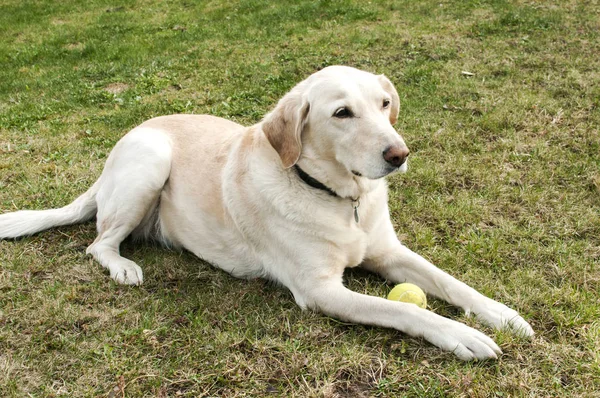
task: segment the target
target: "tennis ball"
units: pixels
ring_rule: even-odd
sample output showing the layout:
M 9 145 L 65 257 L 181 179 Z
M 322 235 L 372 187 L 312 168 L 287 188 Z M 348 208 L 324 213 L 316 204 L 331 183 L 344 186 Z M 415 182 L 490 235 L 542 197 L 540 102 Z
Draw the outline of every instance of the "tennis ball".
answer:
M 390 292 L 387 297 L 389 300 L 398 301 L 406 303 L 411 303 L 416 305 L 422 308 L 426 308 L 427 304 L 426 294 L 417 286 L 413 284 L 409 283 L 403 283 L 395 286 Z

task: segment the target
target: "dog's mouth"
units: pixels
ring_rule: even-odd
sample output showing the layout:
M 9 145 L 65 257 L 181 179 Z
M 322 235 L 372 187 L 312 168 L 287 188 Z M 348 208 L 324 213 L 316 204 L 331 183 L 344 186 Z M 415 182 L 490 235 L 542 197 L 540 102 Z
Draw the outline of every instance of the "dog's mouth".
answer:
M 400 173 L 406 173 L 408 169 L 408 158 L 407 160 L 406 158 L 402 164 L 398 166 L 388 165 L 386 172 L 386 175 L 392 174 L 397 172 Z
M 375 180 L 385 177 L 396 172 L 402 173 L 406 173 L 408 168 L 408 160 L 405 160 L 400 166 L 396 167 L 391 165 L 387 165 L 381 170 L 380 174 L 375 176 L 371 176 L 368 172 L 367 175 L 363 175 L 361 172 L 354 170 L 350 170 L 352 174 L 358 177 L 364 177 L 368 179 Z
M 392 173 L 398 170 L 398 168 L 386 168 L 379 173 L 375 175 L 371 175 L 371 174 L 364 175 L 361 173 L 357 171 L 353 170 L 351 170 L 352 174 L 358 177 L 363 177 L 370 180 L 377 180 L 383 178 Z

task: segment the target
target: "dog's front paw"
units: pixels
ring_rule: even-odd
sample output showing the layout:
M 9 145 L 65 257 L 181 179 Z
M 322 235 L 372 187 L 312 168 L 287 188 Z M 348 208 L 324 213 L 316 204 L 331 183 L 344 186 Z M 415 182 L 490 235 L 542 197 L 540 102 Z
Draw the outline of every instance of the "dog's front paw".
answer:
M 497 329 L 502 329 L 509 330 L 518 335 L 525 337 L 530 337 L 534 335 L 534 332 L 531 326 L 514 310 L 501 303 L 485 297 L 471 307 L 471 312 L 481 321 Z
M 423 337 L 433 344 L 446 351 L 452 352 L 461 359 L 467 361 L 474 360 L 497 359 L 497 356 L 503 352 L 498 346 L 490 337 L 466 325 L 440 316 L 434 327 L 430 328 L 424 333 Z

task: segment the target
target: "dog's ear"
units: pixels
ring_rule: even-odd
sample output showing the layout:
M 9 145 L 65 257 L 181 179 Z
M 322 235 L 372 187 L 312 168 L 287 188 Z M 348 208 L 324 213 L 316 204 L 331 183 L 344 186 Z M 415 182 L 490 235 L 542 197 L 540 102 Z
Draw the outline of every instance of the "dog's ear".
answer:
M 273 111 L 266 116 L 262 123 L 262 129 L 268 140 L 272 146 L 278 153 L 285 168 L 288 168 L 296 164 L 300 156 L 302 148 L 301 136 L 306 123 L 310 107 L 308 101 L 301 96 L 300 93 L 292 91 L 281 99 Z
M 391 125 L 395 124 L 398 118 L 400 104 L 399 101 L 399 97 L 397 91 L 394 86 L 391 82 L 384 74 L 378 76 L 379 81 L 385 91 L 390 95 L 392 100 L 391 102 L 389 118 Z

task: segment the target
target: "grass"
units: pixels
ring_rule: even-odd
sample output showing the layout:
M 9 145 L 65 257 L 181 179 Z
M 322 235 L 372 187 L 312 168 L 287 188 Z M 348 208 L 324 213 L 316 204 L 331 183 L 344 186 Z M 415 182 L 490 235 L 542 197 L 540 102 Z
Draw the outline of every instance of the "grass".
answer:
M 399 235 L 405 243 L 466 283 L 520 311 L 538 332 L 531 342 L 485 328 L 441 301 L 432 300 L 431 310 L 483 329 L 501 344 L 505 354 L 496 362 L 463 363 L 424 342 L 391 330 L 344 324 L 316 313 L 300 311 L 287 290 L 260 280 L 239 281 L 188 254 L 126 243 L 122 251 L 144 268 L 146 281 L 140 289 L 118 286 L 83 253 L 94 237 L 93 223 L 53 230 L 16 241 L 0 241 L 0 396 L 296 396 L 545 397 L 555 396 L 594 397 L 600 390 L 600 111 L 600 9 L 597 2 L 472 0 L 394 1 L 196 2 L 185 0 L 2 1 L 0 12 L 0 212 L 61 206 L 75 198 L 98 177 L 109 150 L 126 131 L 151 116 L 183 112 L 215 114 L 247 125 L 258 121 L 289 88 L 314 71 L 331 64 L 344 64 L 388 75 L 400 92 L 402 107 L 398 126 L 412 150 L 410 173 L 390 178 L 390 208 Z M 357 291 L 383 297 L 391 287 L 376 277 L 357 270 L 347 273 L 347 286 Z

